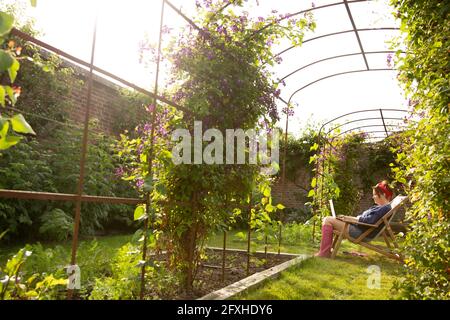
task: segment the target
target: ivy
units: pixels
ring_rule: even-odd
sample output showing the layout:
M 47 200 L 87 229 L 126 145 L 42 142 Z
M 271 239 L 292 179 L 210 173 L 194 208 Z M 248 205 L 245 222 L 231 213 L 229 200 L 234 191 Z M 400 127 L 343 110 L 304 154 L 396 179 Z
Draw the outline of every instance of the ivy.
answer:
M 403 250 L 406 257 L 405 278 L 395 286 L 408 299 L 449 299 L 450 258 L 450 152 L 449 81 L 448 83 L 450 41 L 449 36 L 449 24 L 450 4 L 445 1 L 404 0 L 391 2 L 396 11 L 395 16 L 400 19 L 403 35 L 393 43 L 397 48 L 400 44 L 406 47 L 406 54 L 397 54 L 396 63 L 399 70 L 399 78 L 412 106 L 414 114 L 419 118 L 419 122 L 411 122 L 407 142 L 399 153 L 394 170 L 397 181 L 403 184 L 413 203 L 406 216 L 411 222 L 411 229 L 406 238 Z

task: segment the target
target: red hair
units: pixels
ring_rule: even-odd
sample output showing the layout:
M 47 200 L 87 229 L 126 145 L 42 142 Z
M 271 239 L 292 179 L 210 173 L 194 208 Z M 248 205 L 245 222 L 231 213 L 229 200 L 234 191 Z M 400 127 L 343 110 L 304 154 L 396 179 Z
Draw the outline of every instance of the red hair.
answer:
M 373 188 L 378 195 L 379 195 L 383 194 L 388 201 L 391 201 L 393 196 L 393 192 L 392 190 L 389 186 L 387 182 L 388 181 L 383 181 L 381 182 L 380 182 L 374 187 Z

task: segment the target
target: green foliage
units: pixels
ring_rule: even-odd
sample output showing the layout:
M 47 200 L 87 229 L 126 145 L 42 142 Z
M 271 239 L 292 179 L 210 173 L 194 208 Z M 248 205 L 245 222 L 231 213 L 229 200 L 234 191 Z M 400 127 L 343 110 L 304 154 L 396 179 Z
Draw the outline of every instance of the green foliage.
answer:
M 400 71 L 399 78 L 408 97 L 414 105 L 414 111 L 421 119 L 410 124 L 410 132 L 407 142 L 400 151 L 394 171 L 398 182 L 403 184 L 413 204 L 406 216 L 411 222 L 411 229 L 407 236 L 403 250 L 406 257 L 405 278 L 398 282 L 397 287 L 406 299 L 449 299 L 450 258 L 450 181 L 449 177 L 450 161 L 450 147 L 449 84 L 448 80 L 450 40 L 448 36 L 450 25 L 449 21 L 450 7 L 449 2 L 436 0 L 428 1 L 403 0 L 390 2 L 397 11 L 396 15 L 401 21 L 402 38 L 397 39 L 397 48 L 400 43 L 407 53 L 397 55 L 397 66 Z
M 318 165 L 319 171 L 323 176 L 314 181 L 311 186 L 313 188 L 311 195 L 314 199 L 321 216 L 329 216 L 328 199 L 334 199 L 334 205 L 336 212 L 348 215 L 357 214 L 356 210 L 363 195 L 371 193 L 372 187 L 378 182 L 384 180 L 391 180 L 392 175 L 390 167 L 395 158 L 395 154 L 404 141 L 404 133 L 390 136 L 390 137 L 380 141 L 372 143 L 365 142 L 366 138 L 364 134 L 356 133 L 351 133 L 331 140 L 332 148 L 327 143 L 327 149 L 321 148 L 318 153 L 312 160 Z
M 138 247 L 129 243 L 119 249 L 111 264 L 111 276 L 107 277 L 100 277 L 95 280 L 92 291 L 89 296 L 89 300 L 124 300 L 137 299 L 139 295 L 140 273 L 139 262 L 140 260 Z
M 111 300 L 124 300 L 137 299 L 139 292 L 140 277 L 139 250 L 134 245 L 128 244 L 120 248 L 112 264 L 112 276 L 110 277 L 96 279 L 96 281 L 89 299 L 92 300 L 106 299 Z
M 66 285 L 68 280 L 64 279 L 56 278 L 51 274 L 47 275 L 46 273 L 35 273 L 25 279 L 22 270 L 28 259 L 32 254 L 31 247 L 27 246 L 21 250 L 10 259 L 7 262 L 4 268 L 0 268 L 0 300 L 9 300 L 13 299 L 28 300 L 47 300 L 56 297 L 58 288 L 62 285 Z
M 27 190 L 50 192 L 56 192 L 57 190 L 54 183 L 53 172 L 49 164 L 50 153 L 46 150 L 39 147 L 39 144 L 35 141 L 20 143 L 16 148 L 9 149 L 0 155 L 0 188 L 4 189 Z M 22 201 L 3 199 L 0 202 L 0 229 L 3 230 L 9 229 L 9 238 L 19 234 L 31 236 L 33 226 L 33 222 L 38 223 L 39 217 L 52 209 L 52 204 L 46 202 L 34 201 Z
M 143 94 L 126 89 L 121 89 L 119 93 L 120 93 L 120 97 L 111 107 L 113 111 L 112 112 L 111 116 L 113 120 L 112 127 L 112 131 L 117 135 L 126 131 L 130 132 L 132 134 L 131 130 L 135 128 L 140 124 L 144 122 L 141 116 L 145 106 L 150 104 L 150 98 Z
M 20 65 L 18 58 L 21 49 L 17 48 L 14 41 L 9 41 L 5 46 L 4 44 L 14 24 L 14 17 L 11 15 L 4 12 L 0 11 L 0 75 L 2 78 L 2 82 L 0 85 L 0 106 L 5 107 L 8 105 L 14 106 L 20 93 L 20 88 L 13 86 L 14 81 L 15 82 Z M 35 133 L 31 127 L 26 121 L 24 117 L 20 114 L 8 117 L 3 116 L 0 112 L 0 151 L 8 149 L 18 143 L 23 138 L 20 134 L 31 134 L 35 135 Z M 8 75 L 9 79 L 9 84 L 4 85 L 4 75 L 5 71 Z
M 62 241 L 66 240 L 72 235 L 73 231 L 73 219 L 69 215 L 60 209 L 55 208 L 53 210 L 46 212 L 40 217 L 41 225 L 39 229 L 39 233 L 47 236 L 51 239 Z
M 249 18 L 246 13 L 238 15 L 244 2 L 235 0 L 225 11 L 219 10 L 224 1 L 215 1 L 206 8 L 200 6 L 196 21 L 203 31 L 186 30 L 171 42 L 164 52 L 172 66 L 172 84 L 170 90 L 175 101 L 191 112 L 182 116 L 173 110 L 162 110 L 163 106 L 152 106 L 160 114 L 165 111 L 165 122 L 147 123 L 159 132 L 182 128 L 193 132 L 194 120 L 202 120 L 204 130 L 214 128 L 224 134 L 226 129 L 257 129 L 260 133 L 267 127 L 273 127 L 279 118 L 275 98 L 279 94 L 277 82 L 272 79 L 268 66 L 276 64 L 276 58 L 270 46 L 285 37 L 295 44 L 301 44 L 305 29 L 314 29 L 314 24 L 308 15 L 299 20 L 287 19 L 278 24 L 278 16 L 270 16 L 264 21 L 270 25 L 256 33 L 266 23 Z M 154 227 L 163 232 L 160 240 L 165 242 L 172 268 L 178 268 L 183 276 L 182 284 L 187 291 L 191 291 L 205 239 L 213 229 L 224 228 L 237 215 L 248 215 L 248 210 L 243 210 L 243 206 L 251 207 L 250 218 L 253 229 L 264 230 L 264 225 L 272 222 L 270 215 L 281 208 L 272 203 L 267 179 L 262 176 L 258 166 L 246 165 L 193 165 L 185 164 L 175 165 L 172 161 L 170 151 L 175 144 L 159 133 L 153 145 L 151 136 L 147 130 L 134 140 L 123 136 L 119 147 L 121 155 L 128 159 L 126 179 L 138 182 L 140 192 L 148 191 L 152 206 L 147 214 Z M 150 154 L 156 156 L 151 169 L 147 159 Z M 144 188 L 149 178 L 153 181 L 152 188 Z M 138 210 L 136 217 L 143 217 L 142 210 Z
M 79 153 L 81 149 L 81 130 L 56 129 L 54 133 L 54 139 L 43 142 L 31 141 L 20 145 L 3 153 L 0 159 L 0 187 L 4 189 L 27 190 L 49 192 L 74 193 L 78 181 L 79 171 Z M 0 203 L 0 227 L 5 230 L 10 229 L 9 237 L 14 238 L 25 234 L 32 238 L 58 239 L 63 240 L 71 235 L 73 210 L 72 203 L 55 203 L 36 201 L 21 201 L 2 199 Z M 128 183 L 115 176 L 114 171 L 119 165 L 118 159 L 113 156 L 112 146 L 113 139 L 98 133 L 91 133 L 86 168 L 85 193 L 103 196 L 137 197 Z M 131 216 L 132 208 L 126 205 L 83 204 L 83 211 L 81 225 L 82 234 L 92 234 L 108 226 L 126 229 L 134 224 Z

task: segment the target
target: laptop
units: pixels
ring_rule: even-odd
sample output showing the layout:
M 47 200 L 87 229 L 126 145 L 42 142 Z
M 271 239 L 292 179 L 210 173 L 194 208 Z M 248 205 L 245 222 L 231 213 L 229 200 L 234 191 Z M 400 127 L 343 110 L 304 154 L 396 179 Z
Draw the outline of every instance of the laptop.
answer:
M 336 216 L 334 206 L 332 199 L 329 200 L 330 205 L 331 213 L 334 218 L 336 218 Z

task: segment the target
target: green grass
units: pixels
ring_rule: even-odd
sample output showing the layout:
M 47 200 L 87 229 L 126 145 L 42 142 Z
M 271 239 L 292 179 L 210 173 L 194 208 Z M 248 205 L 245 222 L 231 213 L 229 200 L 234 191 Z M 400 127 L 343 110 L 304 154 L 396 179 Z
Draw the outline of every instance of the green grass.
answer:
M 86 249 L 94 240 L 98 243 L 98 247 L 108 256 L 113 257 L 119 248 L 124 245 L 132 239 L 133 235 L 116 235 L 112 236 L 107 236 L 97 237 L 86 239 L 81 240 L 78 247 L 79 253 L 83 254 Z M 72 245 L 72 241 L 66 241 L 64 242 L 39 242 L 44 249 L 53 249 L 57 247 L 61 247 L 62 251 L 67 252 L 67 259 L 66 263 L 69 263 Z M 13 245 L 0 247 L 0 264 L 4 264 L 8 259 L 27 244 L 15 244 Z
M 313 258 L 304 261 L 298 266 L 289 269 L 282 273 L 278 279 L 266 281 L 256 288 L 238 296 L 237 299 L 277 299 L 294 300 L 337 299 L 359 300 L 374 299 L 387 299 L 396 298 L 390 290 L 394 281 L 400 277 L 401 264 L 364 248 L 343 240 L 336 260 Z M 91 281 L 96 277 L 107 275 L 110 271 L 110 263 L 120 247 L 132 240 L 133 235 L 116 235 L 87 239 L 80 241 L 78 253 L 78 262 L 84 273 L 84 281 Z M 35 261 L 30 261 L 29 271 L 40 272 L 54 272 L 66 266 L 70 262 L 71 241 L 61 243 L 42 243 L 42 249 L 36 252 Z M 293 226 L 291 231 L 283 235 L 282 252 L 302 254 L 312 254 L 318 251 L 319 243 L 311 241 L 311 230 L 309 226 Z M 227 248 L 242 249 L 247 250 L 247 240 L 237 235 L 242 232 L 246 235 L 246 231 L 229 231 L 227 235 Z M 368 275 L 367 268 L 372 265 L 378 265 L 381 270 L 381 289 L 369 289 L 367 285 Z M 0 247 L 0 265 L 4 265 L 7 259 L 17 252 L 23 245 Z M 208 246 L 217 247 L 223 247 L 223 233 L 211 236 L 207 242 Z M 252 234 L 252 251 L 264 251 L 264 241 L 257 241 L 256 234 Z M 278 242 L 273 238 L 268 245 L 268 251 L 278 252 Z M 345 251 L 349 252 L 354 251 L 366 253 L 367 257 L 356 257 L 344 254 Z M 46 253 L 46 249 L 52 249 L 50 253 Z
M 365 248 L 353 244 L 344 240 L 341 245 L 338 255 L 335 260 L 318 258 L 312 258 L 304 261 L 298 266 L 289 269 L 282 273 L 279 279 L 267 281 L 258 287 L 236 297 L 236 299 L 261 300 L 368 300 L 374 299 L 379 300 L 393 299 L 397 298 L 391 290 L 394 281 L 400 278 L 401 265 L 397 262 Z M 318 251 L 319 243 L 311 241 L 310 228 L 306 227 L 296 231 L 305 233 L 301 237 L 287 236 L 281 247 L 281 252 L 293 253 L 312 254 Z M 373 265 L 380 266 L 381 280 L 379 289 L 370 289 L 367 284 L 369 276 L 368 267 Z M 227 248 L 247 249 L 247 240 L 237 236 L 238 231 L 232 231 L 227 233 Z M 210 246 L 223 247 L 223 234 L 218 234 L 211 237 L 208 243 Z M 264 251 L 264 242 L 257 240 L 253 234 L 251 250 Z M 275 240 L 270 242 L 268 251 L 278 252 L 278 246 Z M 364 257 L 356 257 L 343 252 L 356 252 L 368 254 Z M 374 240 L 373 244 L 384 245 L 383 240 Z
M 391 290 L 393 282 L 398 279 L 400 266 L 397 262 L 388 260 L 382 256 L 372 255 L 364 258 L 360 257 L 346 256 L 341 254 L 334 260 L 319 258 L 312 258 L 304 261 L 299 265 L 289 269 L 282 273 L 279 279 L 267 281 L 262 285 L 236 297 L 236 299 L 253 300 L 259 299 L 276 300 L 378 300 L 396 299 L 395 295 Z M 370 289 L 367 284 L 369 274 L 367 270 L 370 265 L 376 265 L 380 267 L 381 273 L 380 289 Z

